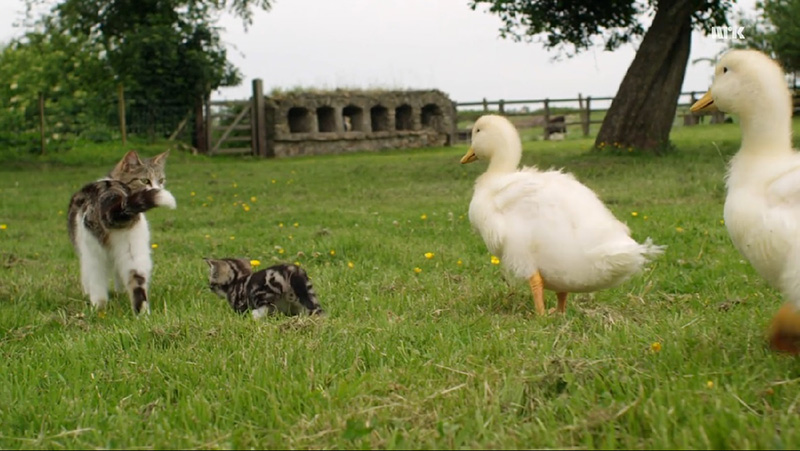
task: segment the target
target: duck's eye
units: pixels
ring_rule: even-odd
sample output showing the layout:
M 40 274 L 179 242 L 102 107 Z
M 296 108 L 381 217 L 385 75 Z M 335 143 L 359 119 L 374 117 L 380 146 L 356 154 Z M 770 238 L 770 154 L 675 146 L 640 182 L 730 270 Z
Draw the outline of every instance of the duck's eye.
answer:
M 479 133 L 480 131 L 480 129 L 476 129 L 476 133 Z
M 145 185 L 149 185 L 150 184 L 150 180 L 147 178 L 141 178 L 140 181 L 142 183 Z
M 723 67 L 723 73 L 727 73 L 728 69 L 727 67 Z

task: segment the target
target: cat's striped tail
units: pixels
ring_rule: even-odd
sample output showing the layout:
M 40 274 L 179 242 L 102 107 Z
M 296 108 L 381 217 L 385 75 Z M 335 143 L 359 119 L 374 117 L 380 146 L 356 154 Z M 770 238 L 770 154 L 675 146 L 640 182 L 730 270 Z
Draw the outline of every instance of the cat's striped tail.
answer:
M 316 315 L 324 314 L 324 311 L 321 307 L 316 294 L 314 291 L 313 286 L 306 272 L 301 268 L 295 265 L 288 265 L 289 274 L 289 281 L 292 288 L 301 304 L 305 306 L 309 314 Z
M 164 189 L 149 189 L 132 193 L 127 198 L 119 195 L 110 196 L 103 200 L 104 208 L 104 216 L 107 224 L 111 226 L 118 223 L 125 223 L 137 215 L 155 207 L 162 206 L 173 209 L 176 208 L 176 201 L 170 192 Z

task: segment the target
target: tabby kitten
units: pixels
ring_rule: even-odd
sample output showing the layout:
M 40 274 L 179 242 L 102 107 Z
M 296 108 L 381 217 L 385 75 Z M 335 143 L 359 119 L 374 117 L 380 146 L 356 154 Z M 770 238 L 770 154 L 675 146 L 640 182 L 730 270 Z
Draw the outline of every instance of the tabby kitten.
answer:
M 129 151 L 104 178 L 86 185 L 72 196 L 68 211 L 68 228 L 70 239 L 79 258 L 83 291 L 89 296 L 92 306 L 99 310 L 105 309 L 108 298 L 109 276 L 113 274 L 116 291 L 126 287 L 134 313 L 150 312 L 147 290 L 152 268 L 149 228 L 144 212 L 158 206 L 176 209 L 176 201 L 172 194 L 164 188 L 165 178 L 165 161 L 168 151 L 149 159 L 142 160 L 135 151 Z
M 322 309 L 306 272 L 297 265 L 287 264 L 278 264 L 253 273 L 249 260 L 232 258 L 206 259 L 210 269 L 209 276 L 210 289 L 219 296 L 227 299 L 231 307 L 238 313 L 250 312 L 255 319 L 279 311 L 286 315 L 295 316 L 304 312 L 311 315 L 325 313 Z

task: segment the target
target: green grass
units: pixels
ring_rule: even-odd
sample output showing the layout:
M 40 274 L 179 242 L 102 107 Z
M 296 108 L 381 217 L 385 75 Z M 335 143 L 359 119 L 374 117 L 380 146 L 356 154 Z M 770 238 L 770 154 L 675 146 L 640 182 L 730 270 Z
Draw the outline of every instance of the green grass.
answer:
M 676 152 L 665 157 L 590 153 L 591 140 L 527 141 L 523 164 L 565 168 L 595 190 L 640 241 L 649 236 L 669 248 L 646 272 L 618 288 L 570 298 L 566 316 L 537 317 L 525 281 L 506 281 L 466 217 L 474 180 L 485 168 L 484 164 L 459 165 L 462 147 L 272 160 L 194 156 L 174 151 L 167 162 L 168 186 L 179 202 L 177 211 L 158 209 L 148 213 L 155 250 L 151 316 L 135 319 L 126 296 L 113 296 L 106 317 L 94 315 L 80 289 L 78 263 L 67 237 L 65 211 L 72 191 L 100 176 L 122 155 L 122 148 L 95 148 L 4 167 L 0 178 L 0 268 L 0 445 L 4 448 L 598 448 L 797 448 L 800 444 L 800 368 L 796 359 L 768 351 L 764 341 L 765 326 L 782 302 L 732 247 L 722 220 L 725 164 L 740 143 L 736 124 L 675 128 Z M 258 322 L 237 315 L 208 289 L 204 258 L 230 256 L 272 261 L 299 261 L 310 273 L 328 318 L 276 318 Z M 157 146 L 142 150 L 149 156 L 164 149 Z M 555 305 L 554 294 L 547 293 L 548 307 Z

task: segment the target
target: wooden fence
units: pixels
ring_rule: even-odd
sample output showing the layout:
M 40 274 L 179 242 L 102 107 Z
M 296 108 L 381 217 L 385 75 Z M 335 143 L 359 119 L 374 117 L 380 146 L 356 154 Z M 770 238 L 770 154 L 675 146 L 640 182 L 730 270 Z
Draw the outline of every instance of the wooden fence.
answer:
M 615 97 L 595 97 L 578 94 L 578 98 L 568 98 L 520 100 L 487 100 L 485 97 L 482 101 L 456 102 L 456 108 L 462 110 L 478 106 L 485 112 L 496 111 L 501 115 L 516 114 L 534 114 L 529 112 L 541 109 L 541 125 L 544 139 L 549 140 L 553 134 L 558 133 L 566 134 L 567 127 L 579 125 L 584 137 L 589 136 L 591 124 L 602 124 L 602 119 L 592 119 L 592 111 L 603 111 L 608 108 L 593 109 L 591 105 L 601 102 L 610 103 Z M 686 126 L 696 125 L 702 122 L 702 117 L 707 115 L 711 116 L 710 123 L 720 123 L 725 121 L 725 114 L 720 112 L 714 113 L 689 113 L 689 107 L 704 94 L 704 91 L 692 91 L 680 93 L 676 115 Z M 555 105 L 562 105 L 567 104 L 575 109 L 579 119 L 568 123 L 566 114 L 553 115 L 552 110 Z M 525 111 L 507 111 L 507 107 L 521 105 L 527 107 L 535 107 Z M 459 140 L 468 140 L 470 131 L 466 129 L 459 129 Z

